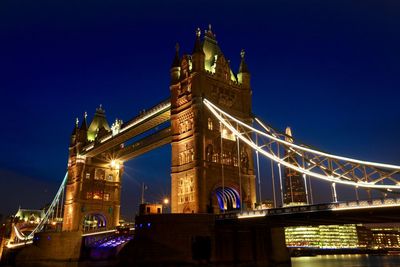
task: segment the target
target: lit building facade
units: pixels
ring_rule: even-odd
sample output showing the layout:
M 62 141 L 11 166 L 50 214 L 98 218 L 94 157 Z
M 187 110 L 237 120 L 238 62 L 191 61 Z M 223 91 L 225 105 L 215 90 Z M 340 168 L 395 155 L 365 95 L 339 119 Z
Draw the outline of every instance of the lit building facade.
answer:
M 400 248 L 400 225 L 398 224 L 374 224 L 370 225 L 366 225 L 366 228 L 369 229 L 372 235 L 372 247 L 375 248 L 396 248 L 396 249 Z
M 356 226 L 357 225 L 351 224 L 349 225 L 324 225 L 316 226 L 294 227 L 289 227 L 285 228 L 285 232 L 286 244 L 289 247 L 298 247 L 319 248 L 323 249 L 346 248 L 359 248 L 359 243 Z

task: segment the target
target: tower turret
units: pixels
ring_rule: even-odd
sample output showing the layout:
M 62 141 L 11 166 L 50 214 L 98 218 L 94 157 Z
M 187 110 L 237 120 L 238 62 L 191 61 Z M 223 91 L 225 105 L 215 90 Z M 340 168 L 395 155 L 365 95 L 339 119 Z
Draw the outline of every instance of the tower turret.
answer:
M 171 83 L 172 84 L 177 83 L 180 77 L 180 64 L 179 49 L 179 45 L 180 44 L 176 43 L 175 48 L 175 55 L 170 69 Z
M 197 28 L 196 33 L 196 39 L 194 47 L 192 53 L 192 70 L 196 72 L 202 71 L 204 70 L 205 58 L 205 54 L 202 47 L 201 40 L 200 35 L 201 37 L 201 32 L 199 28 Z
M 111 131 L 105 115 L 105 111 L 102 106 L 101 103 L 99 107 L 100 108 L 97 108 L 93 119 L 87 131 L 87 140 L 90 141 L 94 141 L 99 131 L 107 132 Z M 104 128 L 103 130 L 101 129 Z
M 242 49 L 240 54 L 241 56 L 241 60 L 238 73 L 237 75 L 238 79 L 238 82 L 243 85 L 242 86 L 246 88 L 250 88 L 250 74 L 247 65 L 245 61 L 245 53 L 244 49 Z
M 80 142 L 84 144 L 87 142 L 87 129 L 88 131 L 87 122 L 87 112 L 84 112 L 83 120 L 82 121 L 81 125 L 79 129 L 79 133 L 77 139 Z

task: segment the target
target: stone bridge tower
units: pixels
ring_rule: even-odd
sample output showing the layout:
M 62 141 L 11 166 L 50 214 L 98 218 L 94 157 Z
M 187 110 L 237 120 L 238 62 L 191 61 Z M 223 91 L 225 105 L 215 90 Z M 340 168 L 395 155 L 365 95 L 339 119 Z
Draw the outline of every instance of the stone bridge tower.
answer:
M 240 52 L 241 62 L 236 76 L 231 69 L 230 64 L 218 45 L 215 35 L 209 26 L 202 39 L 200 29 L 197 30 L 195 44 L 191 55 L 179 56 L 179 46 L 176 47 L 176 54 L 170 70 L 171 78 L 170 90 L 171 96 L 172 156 L 171 177 L 171 197 L 172 213 L 201 213 L 210 212 L 217 213 L 241 208 L 245 209 L 254 207 L 256 197 L 253 157 L 251 149 L 243 143 L 239 142 L 239 150 L 235 138 L 229 130 L 223 128 L 202 103 L 203 97 L 208 99 L 224 110 L 250 123 L 252 111 L 250 80 L 250 74 L 246 65 L 244 51 Z
M 68 170 L 68 180 L 66 186 L 64 212 L 63 231 L 86 231 L 102 229 L 114 229 L 119 223 L 121 180 L 123 170 L 119 163 L 113 160 L 110 153 L 103 153 L 94 157 L 87 157 L 82 155 L 83 149 L 87 146 L 99 142 L 99 138 L 110 132 L 110 128 L 107 122 L 104 109 L 100 106 L 96 111 L 95 115 L 89 127 L 87 126 L 86 113 L 79 128 L 77 119 L 76 125 L 72 133 L 69 149 Z

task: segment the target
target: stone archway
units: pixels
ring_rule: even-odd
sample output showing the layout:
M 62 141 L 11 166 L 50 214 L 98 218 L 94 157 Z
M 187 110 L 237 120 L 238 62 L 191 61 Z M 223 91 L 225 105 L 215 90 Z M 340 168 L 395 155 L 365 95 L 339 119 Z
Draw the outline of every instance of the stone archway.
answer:
M 220 211 L 228 211 L 237 210 L 241 208 L 241 200 L 239 192 L 233 187 L 229 186 L 225 186 L 227 187 L 217 187 L 213 192 L 213 198 L 216 198 L 219 210 Z

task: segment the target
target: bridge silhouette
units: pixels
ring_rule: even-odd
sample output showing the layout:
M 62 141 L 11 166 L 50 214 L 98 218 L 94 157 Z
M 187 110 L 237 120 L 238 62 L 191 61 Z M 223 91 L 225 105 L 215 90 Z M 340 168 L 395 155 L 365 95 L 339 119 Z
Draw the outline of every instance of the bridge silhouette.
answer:
M 13 225 L 13 234 L 6 247 L 10 249 L 32 243 L 38 234 L 57 231 L 67 233 L 78 232 L 80 236 L 100 236 L 93 241 L 104 247 L 122 244 L 130 240 L 116 236 L 115 242 L 104 234 L 114 234 L 119 223 L 120 193 L 124 162 L 162 146 L 172 144 L 171 165 L 171 213 L 214 214 L 215 220 L 228 222 L 234 220 L 250 222 L 254 220 L 269 227 L 305 225 L 381 222 L 397 220 L 400 207 L 400 199 L 394 198 L 362 200 L 358 198 L 348 202 L 339 202 L 335 185 L 340 184 L 359 190 L 378 190 L 387 194 L 397 193 L 400 189 L 400 166 L 367 161 L 340 156 L 318 150 L 296 141 L 289 128 L 285 133 L 275 130 L 252 112 L 251 99 L 250 74 L 245 61 L 245 54 L 242 50 L 239 71 L 235 76 L 220 49 L 210 27 L 201 41 L 201 31 L 196 31 L 196 38 L 192 54 L 180 56 L 178 45 L 171 69 L 170 98 L 148 109 L 124 123 L 118 120 L 109 128 L 103 108 L 98 108 L 94 118 L 88 127 L 85 114 L 81 124 L 77 121 L 71 137 L 69 152 L 68 169 L 53 200 L 37 226 L 28 234 L 21 232 L 17 225 Z M 264 209 L 255 206 L 258 186 L 258 195 L 261 202 L 260 156 L 270 161 L 274 208 Z M 331 185 L 332 196 L 323 203 L 314 203 L 309 190 L 309 179 L 318 179 Z M 296 184 L 297 189 L 287 188 L 288 183 Z M 280 183 L 275 187 L 275 175 Z

